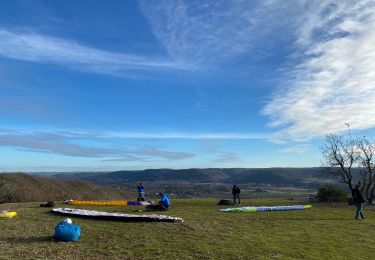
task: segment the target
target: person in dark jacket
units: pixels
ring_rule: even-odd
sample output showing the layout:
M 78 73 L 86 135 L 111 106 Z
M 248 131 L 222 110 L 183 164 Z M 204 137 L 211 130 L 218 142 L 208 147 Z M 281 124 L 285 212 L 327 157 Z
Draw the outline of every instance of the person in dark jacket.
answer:
M 236 205 L 236 199 L 238 199 L 238 204 L 240 207 L 240 188 L 238 186 L 234 185 L 233 186 L 232 190 L 233 198 L 233 204 Z
M 359 188 L 360 186 L 359 182 L 352 191 L 353 204 L 354 204 L 356 208 L 356 212 L 355 219 L 359 219 L 359 216 L 361 216 L 361 219 L 364 219 L 365 217 L 362 212 L 363 204 L 365 201 L 361 192 Z

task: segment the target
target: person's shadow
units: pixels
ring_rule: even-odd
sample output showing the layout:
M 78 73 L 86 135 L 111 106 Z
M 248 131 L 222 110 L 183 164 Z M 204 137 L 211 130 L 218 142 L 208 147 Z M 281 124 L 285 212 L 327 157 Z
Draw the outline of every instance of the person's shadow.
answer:
M 259 221 L 276 221 L 274 220 L 281 221 L 300 221 L 302 222 L 307 221 L 311 222 L 330 221 L 349 221 L 352 219 L 342 217 L 338 217 L 326 218 L 328 217 L 322 218 L 296 217 L 263 217 L 256 220 Z
M 50 235 L 51 236 L 38 236 L 20 237 L 12 237 L 4 238 L 3 241 L 13 244 L 27 244 L 45 242 L 53 242 L 54 240 L 54 236 Z

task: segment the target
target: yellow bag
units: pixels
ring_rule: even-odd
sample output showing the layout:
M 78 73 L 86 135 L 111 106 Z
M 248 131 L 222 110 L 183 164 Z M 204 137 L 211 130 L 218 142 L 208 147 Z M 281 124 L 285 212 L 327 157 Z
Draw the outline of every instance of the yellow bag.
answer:
M 0 218 L 11 218 L 17 215 L 17 213 L 13 211 L 7 212 L 9 211 L 0 211 Z

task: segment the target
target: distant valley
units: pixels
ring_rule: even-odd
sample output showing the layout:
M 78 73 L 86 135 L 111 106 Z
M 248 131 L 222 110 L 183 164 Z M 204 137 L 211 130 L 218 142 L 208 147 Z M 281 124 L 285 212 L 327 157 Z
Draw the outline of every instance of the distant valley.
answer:
M 100 173 L 96 172 L 64 173 L 50 173 L 50 176 L 59 179 L 77 179 L 99 184 L 109 184 L 120 185 L 142 181 L 145 182 L 169 182 L 200 183 L 213 183 L 240 184 L 274 185 L 283 186 L 310 187 L 315 187 L 323 182 L 323 178 L 319 177 L 322 173 L 322 168 L 315 168 L 209 168 L 201 169 L 197 168 L 173 170 L 174 169 L 151 169 L 136 171 L 126 171 L 104 172 Z
M 209 168 L 203 169 L 193 168 L 176 170 L 170 169 L 151 169 L 135 171 L 91 172 L 56 172 L 24 174 L 20 173 L 7 173 L 0 174 L 0 202 L 37 201 L 72 199 L 127 199 L 132 200 L 136 199 L 136 187 L 140 181 L 145 185 L 147 199 L 157 200 L 157 192 L 165 192 L 176 198 L 206 198 L 210 197 L 221 198 L 231 198 L 231 187 L 235 184 L 240 186 L 242 198 L 305 198 L 316 192 L 317 187 L 328 181 L 323 177 L 323 168 Z
M 110 186 L 123 189 L 127 194 L 135 194 L 135 187 L 139 181 L 144 182 L 150 195 L 151 196 L 160 191 L 176 194 L 180 197 L 209 197 L 230 196 L 231 185 L 236 184 L 241 187 L 243 196 L 248 197 L 253 197 L 278 196 L 285 197 L 311 193 L 319 186 L 327 180 L 321 177 L 324 169 L 317 167 L 315 168 L 207 168 L 201 169 L 197 168 L 176 170 L 172 169 L 152 169 L 133 171 L 95 172 L 65 173 L 48 173 L 51 177 L 64 180 L 71 179 L 79 180 L 92 183 L 98 185 L 110 185 Z M 263 189 L 265 192 L 260 193 Z

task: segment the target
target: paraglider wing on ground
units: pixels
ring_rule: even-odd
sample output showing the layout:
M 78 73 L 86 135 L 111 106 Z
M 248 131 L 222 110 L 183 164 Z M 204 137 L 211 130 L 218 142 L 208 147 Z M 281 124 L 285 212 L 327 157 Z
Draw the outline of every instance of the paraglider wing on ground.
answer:
M 307 209 L 313 207 L 310 205 L 293 205 L 289 206 L 259 206 L 257 207 L 253 206 L 243 207 L 233 208 L 229 208 L 219 209 L 220 212 L 255 212 L 274 211 L 283 211 L 300 210 Z
M 126 214 L 122 213 L 108 212 L 89 210 L 69 208 L 56 208 L 51 211 L 56 214 L 68 216 L 73 216 L 87 218 L 107 220 L 127 221 L 132 222 L 177 222 L 182 223 L 183 219 L 177 217 L 173 217 L 164 215 L 158 215 L 154 214 L 146 215 Z

